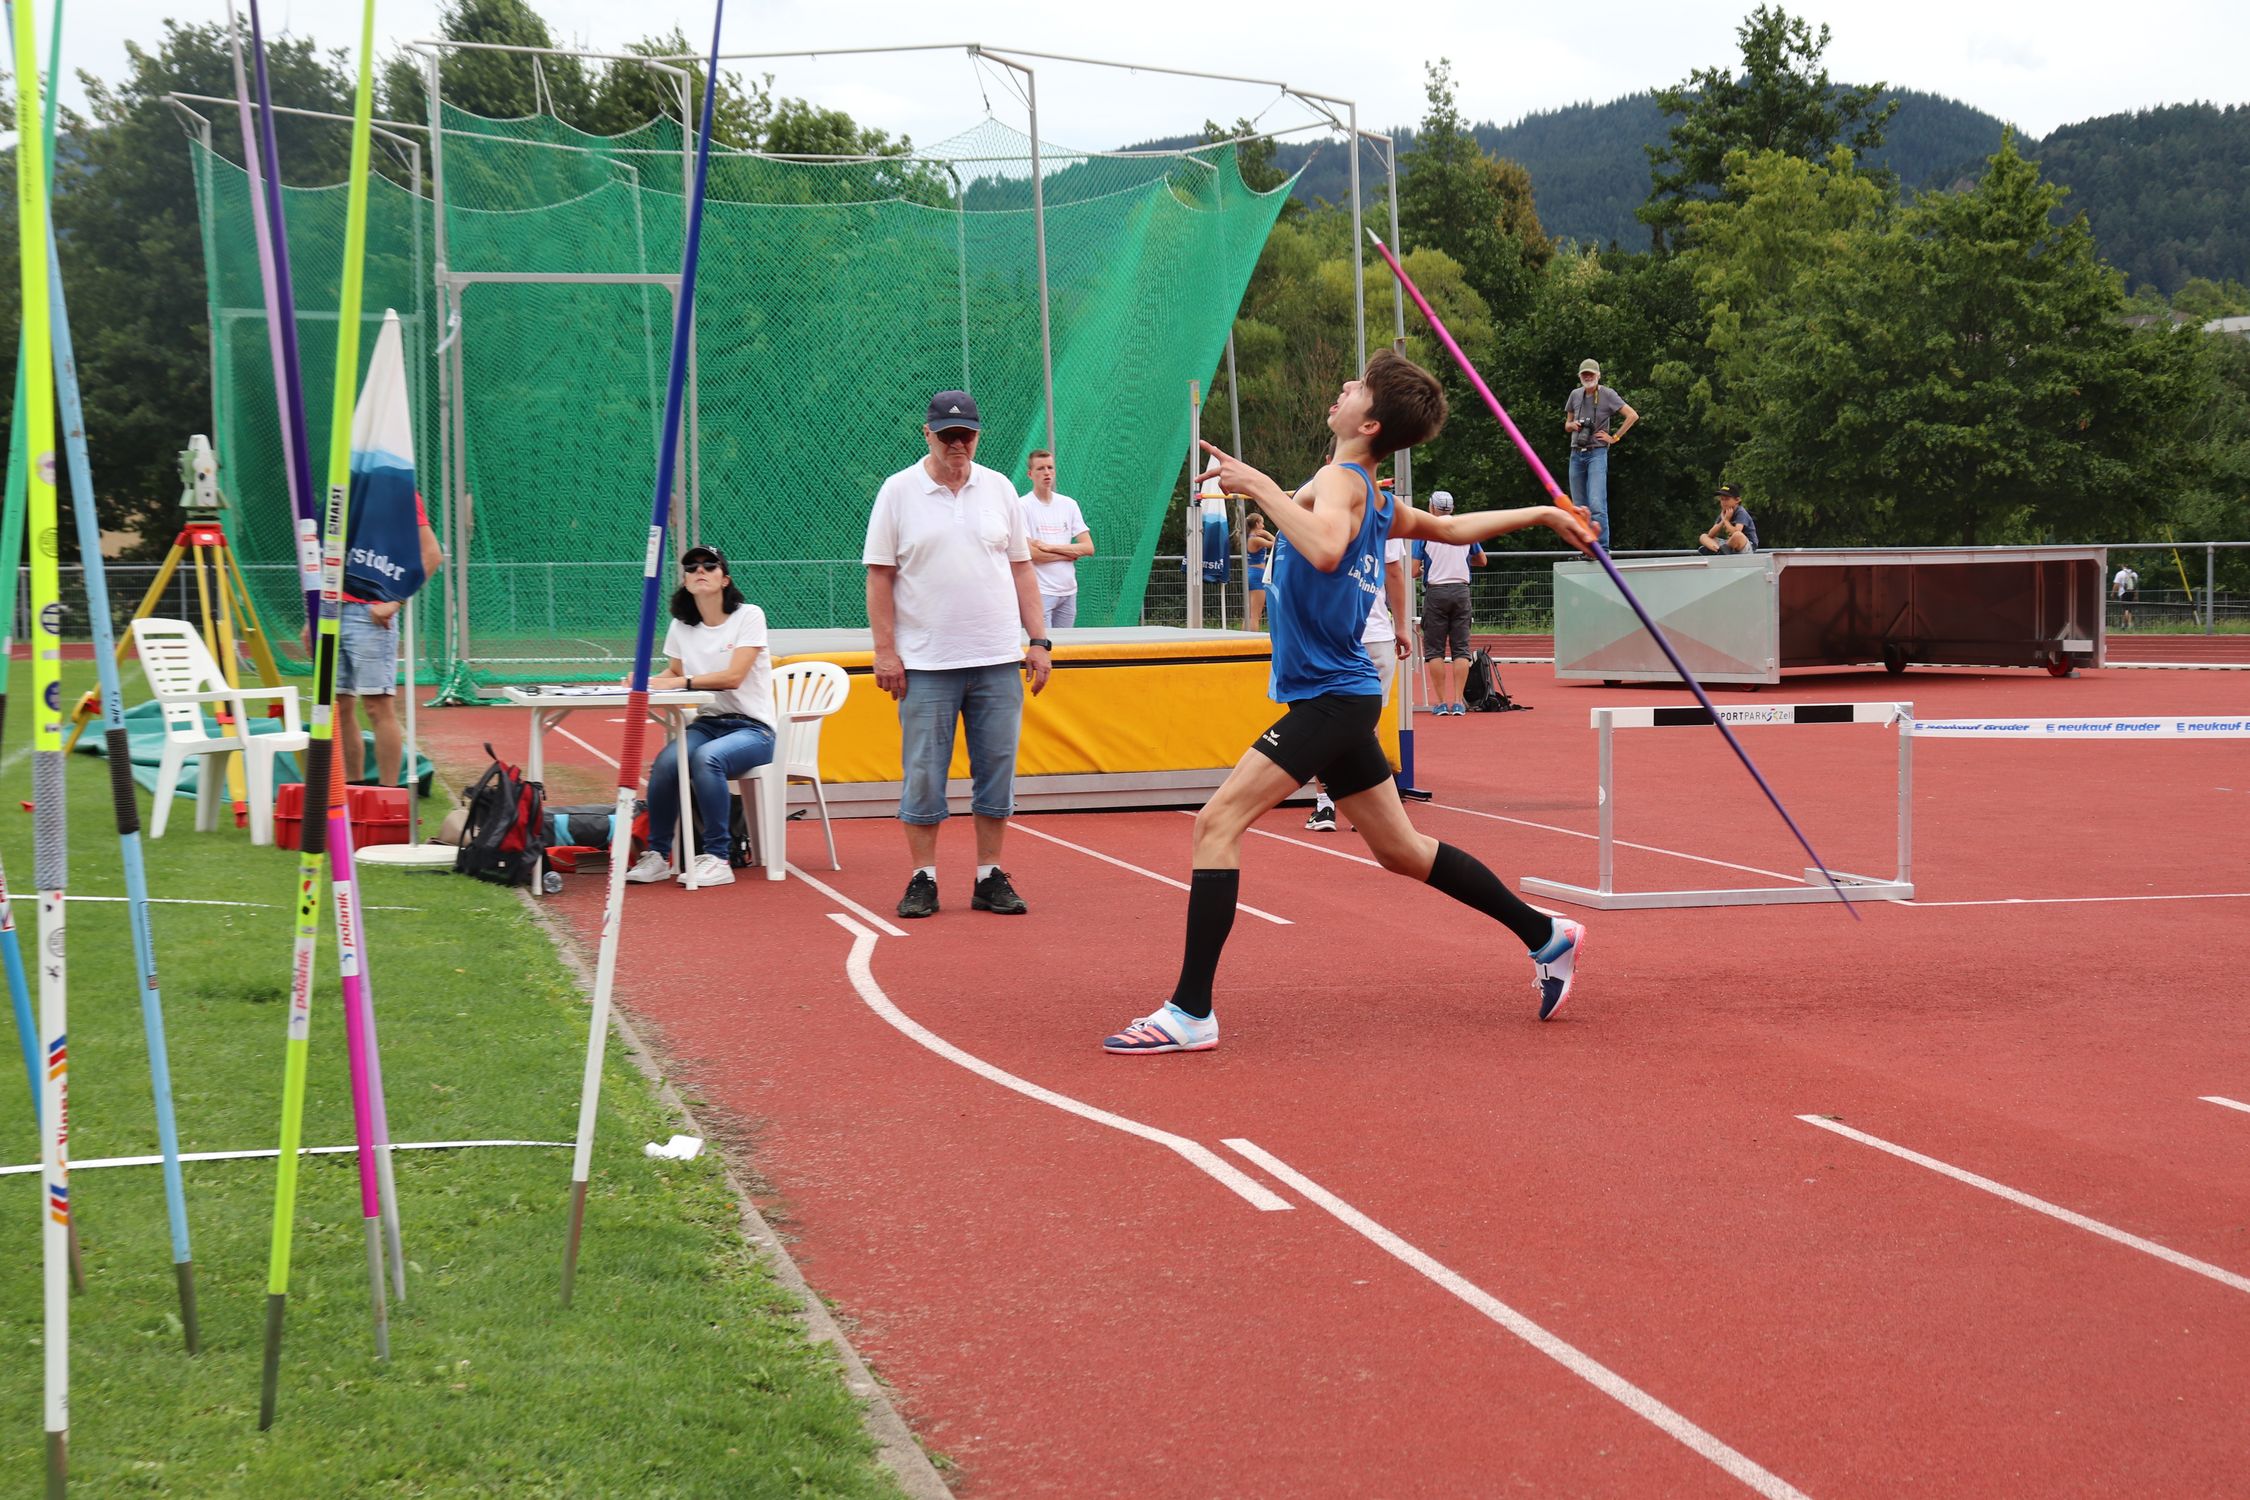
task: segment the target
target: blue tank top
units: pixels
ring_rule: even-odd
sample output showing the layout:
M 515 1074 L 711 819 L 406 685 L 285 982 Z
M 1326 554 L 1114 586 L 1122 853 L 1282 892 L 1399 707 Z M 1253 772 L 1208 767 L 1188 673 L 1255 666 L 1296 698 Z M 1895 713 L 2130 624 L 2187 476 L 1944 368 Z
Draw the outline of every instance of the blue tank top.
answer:
M 1368 615 L 1384 584 L 1383 553 L 1391 522 L 1391 502 L 1359 465 L 1345 465 L 1359 475 L 1369 492 L 1359 529 L 1333 573 L 1315 569 L 1278 534 L 1275 539 L 1266 583 L 1272 639 L 1271 698 L 1283 704 L 1325 695 L 1381 695 L 1381 680 L 1361 641 Z

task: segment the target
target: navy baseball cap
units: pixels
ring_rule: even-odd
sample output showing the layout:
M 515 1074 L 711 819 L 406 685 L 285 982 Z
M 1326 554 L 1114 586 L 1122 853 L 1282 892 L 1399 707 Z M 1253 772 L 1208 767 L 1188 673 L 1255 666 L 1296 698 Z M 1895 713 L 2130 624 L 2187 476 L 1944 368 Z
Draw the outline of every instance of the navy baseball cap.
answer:
M 933 432 L 965 429 L 971 431 L 981 431 L 981 422 L 976 404 L 970 394 L 960 389 L 937 392 L 930 400 L 926 425 Z

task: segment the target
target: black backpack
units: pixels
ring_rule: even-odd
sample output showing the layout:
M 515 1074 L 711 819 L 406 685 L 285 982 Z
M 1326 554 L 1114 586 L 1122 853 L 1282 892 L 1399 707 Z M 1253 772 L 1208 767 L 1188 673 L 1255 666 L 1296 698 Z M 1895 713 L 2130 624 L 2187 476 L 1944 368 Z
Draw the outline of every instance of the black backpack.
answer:
M 1515 702 L 1504 688 L 1496 665 L 1487 650 L 1480 648 L 1473 653 L 1462 691 L 1464 704 L 1470 712 L 1497 712 L 1527 710 L 1532 706 Z
M 454 870 L 509 887 L 530 885 L 549 842 L 542 783 L 523 780 L 520 769 L 500 761 L 488 743 L 484 746 L 492 763 L 464 798 L 466 819 Z

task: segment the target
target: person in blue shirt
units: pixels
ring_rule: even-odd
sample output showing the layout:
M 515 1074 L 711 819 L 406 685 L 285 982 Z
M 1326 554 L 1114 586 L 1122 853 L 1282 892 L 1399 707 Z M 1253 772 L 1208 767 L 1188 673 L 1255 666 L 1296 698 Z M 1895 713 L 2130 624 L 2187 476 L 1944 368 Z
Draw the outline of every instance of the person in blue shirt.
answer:
M 1720 484 L 1716 493 L 1720 514 L 1714 525 L 1697 539 L 1702 551 L 1721 555 L 1757 551 L 1759 546 L 1756 524 L 1747 508 L 1741 504 L 1738 487 L 1730 483 Z
M 1586 930 L 1574 921 L 1549 917 L 1526 904 L 1473 856 L 1419 833 L 1407 819 L 1376 727 L 1382 704 L 1378 672 L 1361 645 L 1365 621 L 1385 578 L 1384 545 L 1390 537 L 1466 545 L 1543 524 L 1580 549 L 1592 544 L 1592 532 L 1573 511 L 1546 506 L 1454 517 L 1432 516 L 1378 488 L 1372 472 L 1386 456 L 1436 436 L 1446 419 L 1446 400 L 1437 378 L 1404 357 L 1385 350 L 1342 388 L 1328 415 L 1336 458 L 1294 495 L 1250 465 L 1206 442 L 1221 488 L 1258 503 L 1277 531 L 1267 585 L 1272 641 L 1271 695 L 1286 712 L 1252 744 L 1196 819 L 1183 963 L 1171 1000 L 1102 1041 L 1106 1052 L 1129 1055 L 1212 1050 L 1218 1043 L 1212 991 L 1219 959 L 1237 910 L 1241 842 L 1255 821 L 1318 776 L 1383 868 L 1419 880 L 1505 924 L 1529 950 L 1542 1020 L 1552 1016 L 1568 995 Z

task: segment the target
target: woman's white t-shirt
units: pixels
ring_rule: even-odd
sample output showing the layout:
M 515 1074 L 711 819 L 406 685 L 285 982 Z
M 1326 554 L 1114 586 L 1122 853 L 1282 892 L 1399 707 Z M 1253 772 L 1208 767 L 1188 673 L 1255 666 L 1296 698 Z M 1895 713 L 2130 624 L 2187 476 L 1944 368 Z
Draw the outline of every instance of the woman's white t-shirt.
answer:
M 760 648 L 743 680 L 736 688 L 714 692 L 714 701 L 705 712 L 746 715 L 771 727 L 777 722 L 771 687 L 771 660 L 764 614 L 758 606 L 744 603 L 717 625 L 684 625 L 675 618 L 668 626 L 664 644 L 664 655 L 679 661 L 687 677 L 721 673 L 731 667 L 734 651 L 746 647 Z

